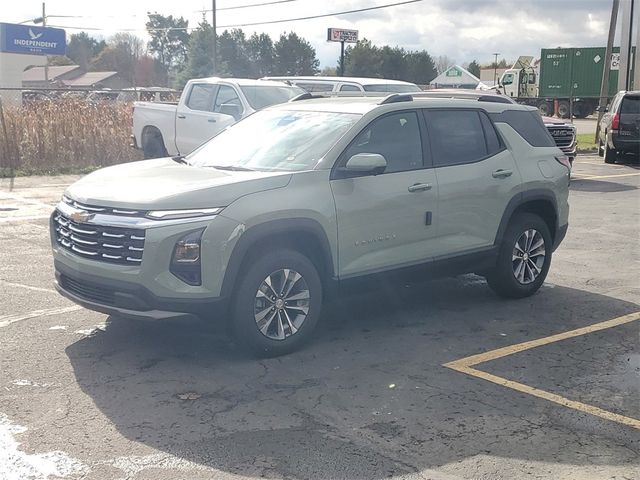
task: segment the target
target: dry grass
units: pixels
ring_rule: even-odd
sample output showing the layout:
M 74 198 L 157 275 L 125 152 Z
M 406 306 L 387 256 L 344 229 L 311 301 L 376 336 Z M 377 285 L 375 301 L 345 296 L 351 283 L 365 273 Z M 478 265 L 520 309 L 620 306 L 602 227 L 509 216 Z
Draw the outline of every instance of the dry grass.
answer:
M 15 174 L 19 175 L 65 173 L 81 173 L 105 166 L 141 159 L 141 153 L 129 147 L 132 122 L 132 105 L 123 103 L 103 103 L 93 104 L 83 100 L 71 99 L 62 99 L 49 102 L 39 102 L 19 108 L 4 108 L 4 128 L 0 122 L 0 177 Z

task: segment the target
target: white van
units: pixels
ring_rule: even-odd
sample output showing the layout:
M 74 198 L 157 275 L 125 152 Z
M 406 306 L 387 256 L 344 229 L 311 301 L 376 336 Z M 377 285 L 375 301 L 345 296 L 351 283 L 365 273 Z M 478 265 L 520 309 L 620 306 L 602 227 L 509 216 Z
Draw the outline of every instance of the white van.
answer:
M 312 93 L 364 92 L 407 93 L 420 92 L 421 90 L 416 84 L 395 80 L 375 78 L 341 77 L 319 76 L 276 76 L 272 77 L 265 77 L 261 80 L 273 80 L 285 82 L 292 84 Z

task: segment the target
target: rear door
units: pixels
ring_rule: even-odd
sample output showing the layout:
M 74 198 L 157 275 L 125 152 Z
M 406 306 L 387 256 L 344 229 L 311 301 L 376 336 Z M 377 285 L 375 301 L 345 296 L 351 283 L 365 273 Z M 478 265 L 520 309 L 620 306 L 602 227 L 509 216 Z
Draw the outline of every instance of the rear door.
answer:
M 218 114 L 214 114 L 213 110 L 214 102 L 218 90 L 218 86 L 210 83 L 193 83 L 184 102 L 180 102 L 176 114 L 176 137 L 175 142 L 179 153 L 185 155 L 190 153 L 207 140 L 214 136 L 219 130 L 217 119 Z
M 506 149 L 487 114 L 483 110 L 468 109 L 429 109 L 423 111 L 426 118 L 438 187 L 438 224 L 435 257 L 448 256 L 483 249 L 493 245 L 500 221 L 509 201 L 515 194 L 522 181 L 511 152 Z
M 620 141 L 626 142 L 624 141 L 636 142 L 640 141 L 640 94 L 635 95 L 627 94 L 622 99 L 619 112 L 620 117 L 619 134 Z

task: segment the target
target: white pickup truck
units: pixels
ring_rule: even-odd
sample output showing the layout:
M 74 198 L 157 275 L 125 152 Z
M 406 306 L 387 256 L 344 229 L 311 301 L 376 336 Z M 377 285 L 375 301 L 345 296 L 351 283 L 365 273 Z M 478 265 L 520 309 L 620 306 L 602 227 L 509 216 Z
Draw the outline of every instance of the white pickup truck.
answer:
M 283 103 L 304 92 L 301 88 L 275 81 L 240 79 L 212 78 L 192 79 L 187 83 L 177 104 L 141 102 L 134 102 L 133 123 L 133 146 L 143 150 L 145 158 L 155 158 L 167 156 L 187 155 L 228 126 L 258 110 L 274 104 Z

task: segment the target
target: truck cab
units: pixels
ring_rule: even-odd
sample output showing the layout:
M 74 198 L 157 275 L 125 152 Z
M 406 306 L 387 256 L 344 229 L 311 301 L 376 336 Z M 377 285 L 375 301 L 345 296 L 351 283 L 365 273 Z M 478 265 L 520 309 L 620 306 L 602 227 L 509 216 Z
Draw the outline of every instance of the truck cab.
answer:
M 531 68 L 513 68 L 505 71 L 499 80 L 499 89 L 503 94 L 512 98 L 535 98 L 538 94 L 538 76 L 536 71 Z

